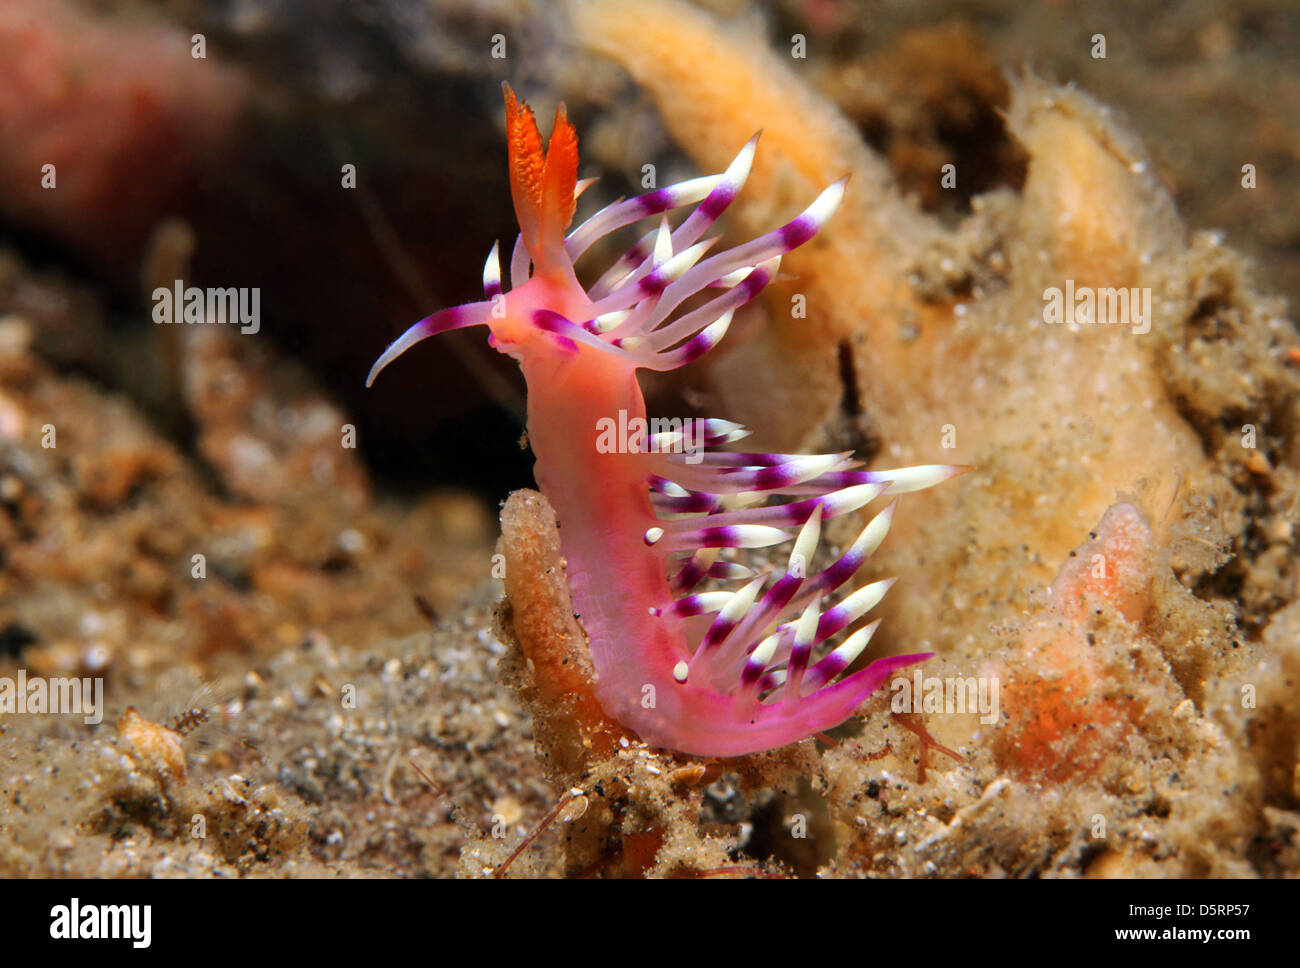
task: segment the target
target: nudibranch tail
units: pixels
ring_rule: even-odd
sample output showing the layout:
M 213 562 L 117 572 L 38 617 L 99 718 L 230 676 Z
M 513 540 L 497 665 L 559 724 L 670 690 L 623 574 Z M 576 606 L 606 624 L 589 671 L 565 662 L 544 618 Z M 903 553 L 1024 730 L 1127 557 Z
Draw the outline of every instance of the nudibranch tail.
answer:
M 843 179 L 827 187 L 801 214 L 772 232 L 726 251 L 710 253 L 718 238 L 705 235 L 741 190 L 752 164 L 759 136 L 745 144 L 725 172 L 658 189 L 599 210 L 566 235 L 578 195 L 592 182 L 576 180 L 577 139 L 561 105 L 546 153 L 532 113 L 505 87 L 512 192 L 520 227 L 505 284 L 496 245 L 483 273 L 485 300 L 436 313 L 412 327 L 383 353 L 369 378 L 429 334 L 482 323 L 491 327 L 493 345 L 519 360 L 529 389 L 528 429 L 539 485 L 558 513 L 572 601 L 589 638 L 597 699 L 608 714 L 652 744 L 703 755 L 735 755 L 784 745 L 839 725 L 895 670 L 928 657 L 928 653 L 887 657 L 851 673 L 880 623 L 855 627 L 886 595 L 893 578 L 851 587 L 854 576 L 885 539 L 897 505 L 895 500 L 873 516 L 852 544 L 816 569 L 824 521 L 862 510 L 876 500 L 935 486 L 968 468 L 940 464 L 868 471 L 848 453 L 809 455 L 733 452 L 722 448 L 747 435 L 740 425 L 717 419 L 649 421 L 635 371 L 676 369 L 698 358 L 722 340 L 736 311 L 775 279 L 782 255 L 810 241 L 832 216 L 846 189 Z M 607 234 L 653 216 L 659 221 L 588 288 L 579 283 L 572 264 Z M 784 563 L 736 561 L 741 552 L 790 544 Z M 673 227 L 670 212 L 689 206 L 692 210 Z

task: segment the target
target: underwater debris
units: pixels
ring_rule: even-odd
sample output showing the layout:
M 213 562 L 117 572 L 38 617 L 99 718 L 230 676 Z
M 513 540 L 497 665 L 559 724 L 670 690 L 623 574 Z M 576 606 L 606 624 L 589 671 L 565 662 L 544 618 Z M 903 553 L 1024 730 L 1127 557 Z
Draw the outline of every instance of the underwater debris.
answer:
M 144 766 L 160 776 L 184 780 L 186 773 L 186 760 L 181 733 L 144 718 L 133 707 L 128 707 L 118 723 L 119 733 L 129 742 L 143 762 Z

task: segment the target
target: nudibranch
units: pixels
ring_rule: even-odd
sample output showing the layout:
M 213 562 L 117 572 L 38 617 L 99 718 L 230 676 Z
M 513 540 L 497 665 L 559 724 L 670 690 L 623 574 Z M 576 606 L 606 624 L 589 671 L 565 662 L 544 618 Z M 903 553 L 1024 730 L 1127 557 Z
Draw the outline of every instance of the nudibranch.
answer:
M 679 421 L 679 429 L 651 432 L 637 370 L 671 370 L 699 358 L 722 339 L 735 311 L 775 278 L 782 255 L 810 240 L 833 214 L 845 190 L 845 179 L 831 185 L 800 215 L 773 232 L 718 254 L 706 255 L 718 238 L 702 238 L 744 185 L 757 144 L 756 134 L 721 175 L 696 178 L 606 206 L 569 232 L 578 197 L 593 180 L 577 181 L 577 135 L 560 104 L 546 151 L 532 111 L 504 84 L 511 193 L 520 229 L 510 261 L 510 289 L 504 289 L 498 245 L 489 254 L 484 273 L 484 300 L 442 310 L 418 322 L 392 343 L 372 367 L 367 385 L 393 360 L 427 337 L 453 329 L 485 324 L 491 346 L 519 361 L 528 389 L 527 429 L 538 485 L 557 512 L 572 601 L 588 638 L 598 700 L 607 714 L 652 745 L 702 756 L 734 756 L 783 746 L 839 725 L 896 670 L 930 657 L 928 653 L 887 657 L 840 678 L 868 644 L 880 620 L 849 631 L 887 593 L 893 578 L 840 592 L 886 537 L 896 504 L 879 511 L 844 552 L 819 571 L 812 568 L 823 521 L 861 509 L 877 498 L 928 488 L 965 470 L 948 464 L 868 471 L 848 453 L 809 455 L 734 452 L 718 448 L 748 435 L 738 424 L 716 419 Z M 653 215 L 661 220 L 587 289 L 577 279 L 574 264 L 600 237 Z M 735 561 L 732 549 L 763 548 L 794 542 L 784 568 L 756 570 Z M 687 310 L 682 303 L 710 288 L 718 293 Z M 688 206 L 694 209 L 673 228 L 667 213 Z

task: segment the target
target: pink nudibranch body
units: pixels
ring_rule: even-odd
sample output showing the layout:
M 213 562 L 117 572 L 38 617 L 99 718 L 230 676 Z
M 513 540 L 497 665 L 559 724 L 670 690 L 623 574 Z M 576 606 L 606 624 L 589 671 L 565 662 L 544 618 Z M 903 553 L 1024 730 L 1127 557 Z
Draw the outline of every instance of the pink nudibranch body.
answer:
M 645 434 L 646 410 L 636 371 L 676 368 L 702 355 L 721 339 L 736 308 L 755 296 L 775 276 L 781 255 L 811 239 L 832 214 L 845 188 L 837 181 L 794 221 L 751 242 L 706 258 L 714 239 L 699 241 L 744 185 L 758 137 L 754 136 L 722 175 L 694 179 L 608 206 L 566 235 L 579 194 L 576 135 L 561 105 L 546 153 L 532 113 L 505 86 L 512 195 L 521 230 L 510 262 L 511 289 L 504 291 L 496 246 L 484 272 L 485 300 L 440 311 L 411 327 L 377 360 L 368 380 L 417 342 L 433 334 L 470 325 L 488 325 L 493 346 L 519 361 L 528 387 L 528 436 L 536 457 L 536 480 L 558 515 L 570 591 L 590 646 L 597 698 L 606 713 L 653 745 L 699 755 L 732 756 L 782 746 L 839 725 L 898 668 L 923 660 L 928 653 L 888 657 L 838 679 L 865 648 L 879 622 L 859 628 L 815 662 L 814 651 L 847 629 L 882 599 L 892 580 L 874 582 L 826 604 L 885 538 L 895 505 L 878 512 L 847 551 L 820 572 L 810 572 L 823 519 L 857 510 L 878 497 L 929 487 L 964 470 L 946 464 L 867 472 L 849 455 L 744 454 L 715 449 L 746 435 L 738 425 L 718 420 L 677 422 L 681 429 Z M 588 289 L 579 282 L 573 263 L 598 237 L 655 214 L 661 222 Z M 787 566 L 758 574 L 727 557 L 727 549 L 767 547 L 794 541 Z M 709 287 L 720 293 L 687 313 L 676 313 L 683 301 Z M 674 228 L 664 213 L 689 204 L 696 208 Z M 613 436 L 611 426 L 633 429 Z

